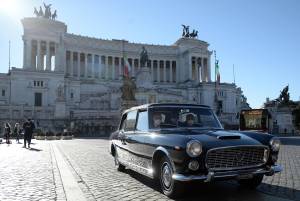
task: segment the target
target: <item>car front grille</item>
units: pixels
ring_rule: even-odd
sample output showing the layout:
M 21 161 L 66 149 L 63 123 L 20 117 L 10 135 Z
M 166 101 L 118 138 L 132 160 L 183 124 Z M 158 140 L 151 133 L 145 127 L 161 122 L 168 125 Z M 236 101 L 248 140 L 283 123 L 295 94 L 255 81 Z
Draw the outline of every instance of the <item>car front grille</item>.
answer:
M 223 170 L 234 169 L 247 168 L 259 166 L 264 164 L 265 163 L 263 159 L 265 151 L 269 151 L 266 147 L 260 146 L 237 146 L 233 147 L 228 147 L 218 148 L 212 149 L 207 152 L 206 159 L 206 166 L 208 169 L 215 170 Z

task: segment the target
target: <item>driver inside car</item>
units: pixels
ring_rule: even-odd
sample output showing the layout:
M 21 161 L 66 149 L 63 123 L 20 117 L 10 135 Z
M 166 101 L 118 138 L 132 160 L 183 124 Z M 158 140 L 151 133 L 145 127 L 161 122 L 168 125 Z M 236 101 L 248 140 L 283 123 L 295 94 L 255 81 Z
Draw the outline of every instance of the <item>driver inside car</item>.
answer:
M 192 114 L 188 114 L 186 117 L 186 124 L 188 127 L 192 127 L 193 126 L 195 122 L 194 123 L 195 119 L 194 121 L 194 115 Z

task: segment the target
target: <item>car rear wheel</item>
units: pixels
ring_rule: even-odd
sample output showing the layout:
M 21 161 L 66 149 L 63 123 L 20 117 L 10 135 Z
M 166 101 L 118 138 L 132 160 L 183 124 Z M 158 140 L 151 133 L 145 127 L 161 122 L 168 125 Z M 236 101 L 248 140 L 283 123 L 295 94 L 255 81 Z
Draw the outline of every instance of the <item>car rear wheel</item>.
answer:
M 261 184 L 263 179 L 264 175 L 255 175 L 253 178 L 249 179 L 244 179 L 238 180 L 239 184 L 243 187 L 247 188 L 254 189 Z
M 124 172 L 126 168 L 125 166 L 120 163 L 118 157 L 118 153 L 116 149 L 115 152 L 114 157 L 115 165 L 118 171 Z
M 161 161 L 160 166 L 159 179 L 162 192 L 166 195 L 171 198 L 175 198 L 180 196 L 184 191 L 182 183 L 181 183 L 177 181 L 173 180 L 172 176 L 174 172 L 170 162 L 168 158 L 167 157 L 163 157 Z

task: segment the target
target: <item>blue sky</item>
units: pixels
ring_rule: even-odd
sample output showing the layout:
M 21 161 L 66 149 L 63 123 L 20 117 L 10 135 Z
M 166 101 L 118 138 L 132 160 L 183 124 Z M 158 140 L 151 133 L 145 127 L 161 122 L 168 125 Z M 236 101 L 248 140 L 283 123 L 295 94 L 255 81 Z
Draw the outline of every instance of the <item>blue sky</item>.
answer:
M 206 41 L 210 44 L 209 50 L 217 50 L 217 56 L 220 61 L 221 82 L 233 82 L 233 63 L 235 67 L 236 82 L 242 89 L 251 107 L 257 108 L 262 105 L 266 97 L 277 98 L 283 87 L 289 84 L 291 97 L 294 100 L 300 100 L 300 0 L 253 0 L 249 1 L 237 0 L 211 0 L 207 1 L 197 0 L 175 1 L 177 0 L 125 0 L 121 1 L 113 0 L 88 0 L 82 1 L 60 0 L 49 0 L 45 3 L 52 3 L 52 9 L 57 9 L 58 15 L 58 20 L 65 22 L 68 26 L 68 32 L 88 36 L 106 39 L 124 39 L 134 42 L 171 45 L 181 36 L 181 24 L 186 24 L 199 31 L 199 39 Z M 33 7 L 42 5 L 43 1 L 39 0 L 0 0 L 0 48 L 0 72 L 8 72 L 8 41 L 11 40 L 11 66 L 22 67 L 23 46 L 21 37 L 23 33 L 20 18 L 33 16 Z M 214 78 L 214 70 L 211 77 Z

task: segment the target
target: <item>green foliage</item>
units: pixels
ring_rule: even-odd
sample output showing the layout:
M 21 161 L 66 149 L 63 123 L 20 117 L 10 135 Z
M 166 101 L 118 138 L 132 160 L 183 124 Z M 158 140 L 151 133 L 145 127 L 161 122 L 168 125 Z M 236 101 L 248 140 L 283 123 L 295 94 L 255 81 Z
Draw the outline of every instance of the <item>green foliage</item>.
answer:
M 293 114 L 295 119 L 294 124 L 295 127 L 299 130 L 300 130 L 300 103 L 297 108 L 293 110 L 292 114 Z

